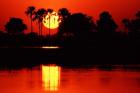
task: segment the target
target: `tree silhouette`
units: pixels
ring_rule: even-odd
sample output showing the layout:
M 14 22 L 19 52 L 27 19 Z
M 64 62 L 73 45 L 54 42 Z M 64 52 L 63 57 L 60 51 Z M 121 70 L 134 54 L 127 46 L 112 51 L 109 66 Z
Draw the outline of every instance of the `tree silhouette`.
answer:
M 135 34 L 135 37 L 137 33 L 137 35 L 140 34 L 140 11 L 138 11 L 135 16 L 136 16 L 136 18 L 131 20 L 127 19 L 123 19 L 122 22 L 124 24 L 125 28 L 127 28 L 129 32 L 129 33 L 134 34 Z
M 74 40 L 74 42 L 78 43 L 76 44 L 80 43 L 83 43 L 85 40 L 85 43 L 87 39 L 88 41 L 88 37 L 89 35 L 95 27 L 95 25 L 92 19 L 93 18 L 82 13 L 76 13 L 69 16 L 69 17 L 64 20 L 66 21 L 62 21 L 59 26 L 59 33 L 57 33 L 61 36 L 59 37 L 64 37 L 66 39 L 67 37 L 67 40 Z
M 33 16 L 35 12 L 35 7 L 33 6 L 29 6 L 25 12 L 27 16 L 29 16 L 31 23 L 31 32 L 33 32 L 33 25 L 32 24 L 33 20 Z
M 111 14 L 110 16 L 109 12 L 105 11 L 103 12 L 99 15 L 100 19 L 98 20 L 97 21 L 97 27 L 99 32 L 102 32 L 109 33 L 107 32 L 111 33 L 115 31 L 118 27 L 114 20 L 113 21 Z
M 35 17 L 33 18 L 34 22 L 36 20 L 38 20 L 39 31 L 39 35 L 43 36 L 42 35 L 42 21 L 46 14 L 47 14 L 47 10 L 43 8 L 39 9 L 37 9 L 39 10 L 35 12 Z
M 140 11 L 138 11 L 135 16 L 136 16 L 136 19 L 133 19 L 131 22 L 133 31 L 137 32 L 135 33 L 140 33 Z
M 59 19 L 62 21 L 64 20 L 71 15 L 71 14 L 67 8 L 62 8 L 58 10 Z
M 7 32 L 11 34 L 17 34 L 21 33 L 28 28 L 27 27 L 25 24 L 24 24 L 22 19 L 18 18 L 10 18 L 9 22 L 6 23 L 5 27 Z
M 140 11 L 138 11 L 135 16 L 136 16 L 136 18 L 131 20 L 131 29 L 132 27 L 130 34 L 132 35 L 130 36 L 132 41 L 136 43 L 134 44 L 139 44 L 140 46 L 139 40 L 140 42 Z
M 127 30 L 128 30 L 128 35 L 129 43 L 131 47 L 136 46 L 133 48 L 139 47 L 140 45 L 139 40 L 140 42 L 140 11 L 139 11 L 135 14 L 135 18 L 133 19 L 123 19 L 122 22 Z

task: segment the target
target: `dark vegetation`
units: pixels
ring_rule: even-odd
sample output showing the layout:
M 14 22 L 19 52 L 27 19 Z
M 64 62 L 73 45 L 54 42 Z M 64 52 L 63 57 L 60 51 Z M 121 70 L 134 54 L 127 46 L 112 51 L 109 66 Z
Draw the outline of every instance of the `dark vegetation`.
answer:
M 125 27 L 125 31 L 121 32 L 122 31 L 117 31 L 118 27 L 111 14 L 106 11 L 102 12 L 99 16 L 99 20 L 95 21 L 92 17 L 82 13 L 70 13 L 69 9 L 63 8 L 59 9 L 58 14 L 61 21 L 58 29 L 58 33 L 56 35 L 47 37 L 42 35 L 42 21 L 44 16 L 48 13 L 53 12 L 53 9 L 48 9 L 46 10 L 42 8 L 36 11 L 34 6 L 30 6 L 25 13 L 28 15 L 31 21 L 31 32 L 28 34 L 24 34 L 24 30 L 28 28 L 24 23 L 22 19 L 18 18 L 10 18 L 8 23 L 7 21 L 6 26 L 5 24 L 6 32 L 2 31 L 0 33 L 1 60 L 4 62 L 12 62 L 8 65 L 17 64 L 14 66 L 19 65 L 29 64 L 34 65 L 42 63 L 55 63 L 63 65 L 77 65 L 82 64 L 80 65 L 99 64 L 128 64 L 128 61 L 130 61 L 130 64 L 136 64 L 138 59 L 138 55 L 136 53 L 140 46 L 140 10 L 136 14 L 136 18 L 130 19 L 124 18 L 122 21 Z M 42 46 L 45 45 L 57 45 L 63 48 L 53 50 L 36 48 L 24 48 L 22 47 L 33 46 L 31 47 L 38 46 Z M 33 30 L 32 22 L 38 21 L 39 34 L 35 33 Z M 7 65 L 6 63 L 0 63 L 0 64 Z M 20 64 L 23 62 L 25 64 Z

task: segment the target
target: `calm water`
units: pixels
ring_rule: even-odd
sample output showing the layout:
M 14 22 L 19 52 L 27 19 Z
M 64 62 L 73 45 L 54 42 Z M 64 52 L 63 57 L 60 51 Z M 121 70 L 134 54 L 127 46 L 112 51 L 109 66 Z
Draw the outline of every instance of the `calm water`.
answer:
M 138 71 L 125 71 L 120 69 L 116 69 L 109 71 L 105 71 L 94 68 L 66 68 L 58 66 L 52 66 L 54 65 L 48 66 L 43 65 L 30 69 L 26 69 L 28 68 L 17 70 L 0 70 L 0 93 L 140 93 L 140 72 Z

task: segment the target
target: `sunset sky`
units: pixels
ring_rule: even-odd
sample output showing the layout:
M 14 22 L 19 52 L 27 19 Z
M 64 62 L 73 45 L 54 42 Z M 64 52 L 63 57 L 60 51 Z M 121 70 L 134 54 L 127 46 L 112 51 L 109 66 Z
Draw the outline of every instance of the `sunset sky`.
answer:
M 110 12 L 117 23 L 120 24 L 121 20 L 121 19 L 126 18 L 133 18 L 135 13 L 139 10 L 140 10 L 140 0 L 0 0 L 0 30 L 4 30 L 4 26 L 11 16 L 12 17 L 17 17 L 22 18 L 27 25 L 28 25 L 28 30 L 26 31 L 27 33 L 29 29 L 30 31 L 30 24 L 29 26 L 30 21 L 26 15 L 25 16 L 25 11 L 28 6 L 35 6 L 37 9 L 42 8 L 46 8 L 44 9 L 50 8 L 54 9 L 56 11 L 60 8 L 64 7 L 68 9 L 73 13 L 78 12 L 86 13 L 88 15 L 93 16 L 94 19 L 98 19 L 98 15 L 103 11 L 105 10 Z M 38 29 L 36 27 L 36 25 L 38 24 L 34 23 L 35 28 L 33 29 L 38 31 Z M 46 30 L 44 27 L 44 31 Z

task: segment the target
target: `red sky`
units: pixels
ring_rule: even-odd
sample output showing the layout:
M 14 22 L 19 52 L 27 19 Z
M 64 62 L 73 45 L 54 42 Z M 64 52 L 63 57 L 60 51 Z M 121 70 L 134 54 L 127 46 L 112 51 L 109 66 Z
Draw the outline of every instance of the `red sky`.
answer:
M 135 13 L 139 10 L 140 10 L 140 0 L 0 0 L 0 30 L 4 30 L 4 26 L 11 16 L 12 17 L 18 17 L 23 19 L 24 21 L 28 26 L 28 30 L 30 30 L 30 24 L 29 26 L 30 21 L 29 21 L 27 16 L 25 15 L 25 11 L 27 7 L 32 5 L 36 7 L 37 9 L 40 8 L 51 8 L 55 10 L 56 11 L 60 8 L 65 7 L 69 9 L 72 13 L 78 12 L 82 12 L 94 17 L 94 19 L 98 19 L 98 15 L 103 11 L 106 10 L 110 12 L 117 23 L 120 24 L 121 20 L 122 19 L 126 17 L 129 18 L 133 18 Z M 36 26 L 38 24 L 34 23 L 35 29 L 36 30 L 38 30 Z M 48 31 L 45 29 L 44 27 L 44 31 Z M 28 32 L 27 30 L 26 32 Z

